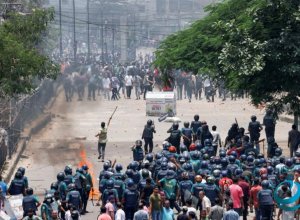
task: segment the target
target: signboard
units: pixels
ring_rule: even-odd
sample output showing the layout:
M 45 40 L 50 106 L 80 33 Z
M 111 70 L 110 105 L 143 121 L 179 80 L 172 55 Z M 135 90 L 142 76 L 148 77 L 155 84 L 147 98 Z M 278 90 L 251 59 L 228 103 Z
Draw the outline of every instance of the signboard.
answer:
M 173 92 L 147 92 L 146 97 L 146 115 L 149 116 L 160 116 L 164 114 L 172 112 L 174 116 L 175 114 L 176 116 L 176 100 L 175 93 Z

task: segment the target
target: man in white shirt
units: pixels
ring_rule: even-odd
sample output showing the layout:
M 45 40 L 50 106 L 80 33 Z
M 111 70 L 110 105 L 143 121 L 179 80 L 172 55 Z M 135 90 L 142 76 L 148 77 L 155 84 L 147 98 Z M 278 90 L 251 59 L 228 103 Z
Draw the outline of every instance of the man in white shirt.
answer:
M 121 203 L 117 203 L 117 211 L 115 215 L 115 220 L 125 220 L 125 213 L 122 209 L 122 204 Z
M 109 77 L 105 74 L 103 79 L 102 80 L 103 89 L 104 93 L 104 97 L 108 99 L 109 100 L 110 100 L 110 96 L 111 82 Z
M 129 74 L 128 73 L 125 77 L 125 78 L 126 94 L 128 99 L 132 98 L 131 97 L 131 93 L 133 82 L 133 77 Z
M 208 197 L 207 198 L 204 191 L 200 191 L 199 194 L 199 198 L 201 199 L 202 203 L 201 202 L 202 206 L 202 210 L 200 214 L 201 218 L 205 219 L 209 216 L 211 208 L 211 203 Z
M 214 155 L 218 154 L 217 153 L 218 145 L 219 147 L 223 146 L 221 144 L 221 139 L 220 135 L 218 131 L 216 131 L 217 127 L 214 125 L 213 124 L 211 133 L 213 137 L 212 145 L 214 148 Z

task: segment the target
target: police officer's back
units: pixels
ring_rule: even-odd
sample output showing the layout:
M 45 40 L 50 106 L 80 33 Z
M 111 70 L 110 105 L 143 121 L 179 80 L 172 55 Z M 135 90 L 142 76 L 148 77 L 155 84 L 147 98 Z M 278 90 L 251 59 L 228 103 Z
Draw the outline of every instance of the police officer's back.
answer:
M 17 171 L 15 175 L 15 177 L 11 182 L 9 189 L 8 188 L 8 193 L 11 195 L 17 195 L 21 194 L 25 195 L 25 183 L 23 179 L 22 178 L 22 173 L 19 171 Z

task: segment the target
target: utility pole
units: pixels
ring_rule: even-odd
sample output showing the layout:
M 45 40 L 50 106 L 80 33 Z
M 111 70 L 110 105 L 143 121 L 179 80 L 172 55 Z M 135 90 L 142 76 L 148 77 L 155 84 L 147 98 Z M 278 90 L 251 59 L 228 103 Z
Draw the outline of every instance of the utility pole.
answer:
M 77 57 L 76 52 L 77 54 L 77 47 L 76 34 L 76 30 L 75 15 L 75 0 L 73 0 L 73 45 L 74 59 L 75 63 L 77 61 Z
M 181 3 L 180 5 L 180 0 L 177 0 L 177 5 L 178 9 L 177 7 L 178 11 L 178 29 L 180 32 L 181 28 L 181 11 L 180 7 Z
M 102 65 L 104 65 L 104 26 L 103 22 L 104 24 L 103 13 L 103 3 L 101 0 L 102 5 L 101 3 L 101 55 Z
M 90 4 L 90 0 L 87 0 L 87 42 L 88 56 L 87 60 L 89 61 L 90 59 L 90 6 L 89 8 Z
M 114 59 L 115 45 L 115 26 L 116 25 L 112 24 L 112 55 L 113 61 L 114 63 Z
M 59 0 L 59 23 L 60 39 L 60 57 L 61 59 L 63 55 L 62 40 L 62 3 L 61 1 L 63 0 Z

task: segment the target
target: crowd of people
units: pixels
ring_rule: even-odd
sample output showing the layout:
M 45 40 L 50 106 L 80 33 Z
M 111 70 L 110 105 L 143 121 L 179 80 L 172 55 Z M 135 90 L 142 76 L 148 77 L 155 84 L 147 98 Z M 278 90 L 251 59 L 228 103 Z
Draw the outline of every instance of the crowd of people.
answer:
M 236 123 L 231 126 L 223 145 L 217 126 L 213 125 L 210 132 L 207 122 L 199 120 L 199 116 L 195 115 L 192 123 L 186 122 L 182 128 L 175 122 L 167 132 L 171 135 L 162 143 L 162 150 L 154 153 L 152 140 L 156 131 L 152 121 L 148 120 L 143 132 L 144 146 L 142 140 L 137 140 L 132 148 L 133 156 L 133 161 L 125 166 L 109 160 L 104 161 L 102 170 L 99 175 L 99 186 L 94 185 L 87 165 L 77 168 L 75 174 L 71 166 L 66 166 L 63 171 L 57 174 L 57 180 L 52 183 L 50 189 L 46 192 L 44 201 L 40 203 L 29 184 L 25 174 L 25 168 L 20 166 L 8 188 L 0 178 L 1 199 L 7 194 L 12 195 L 24 194 L 23 203 L 24 219 L 34 219 L 53 220 L 57 219 L 72 220 L 79 219 L 88 212 L 86 208 L 90 192 L 98 187 L 100 195 L 96 204 L 100 206 L 100 213 L 97 220 L 172 220 L 176 218 L 180 220 L 210 219 L 215 220 L 223 220 L 250 219 L 249 213 L 253 212 L 256 220 L 269 220 L 276 219 L 290 220 L 299 219 L 300 157 L 300 152 L 298 148 L 300 133 L 294 124 L 289 134 L 288 142 L 291 149 L 291 157 L 284 156 L 281 149 L 276 143 L 274 138 L 275 124 L 271 111 L 267 111 L 263 124 L 260 124 L 253 115 L 248 127 L 248 133 Z M 260 132 L 265 128 L 268 145 L 267 155 L 263 154 L 260 148 Z M 37 212 L 39 205 L 41 211 L 39 218 Z

